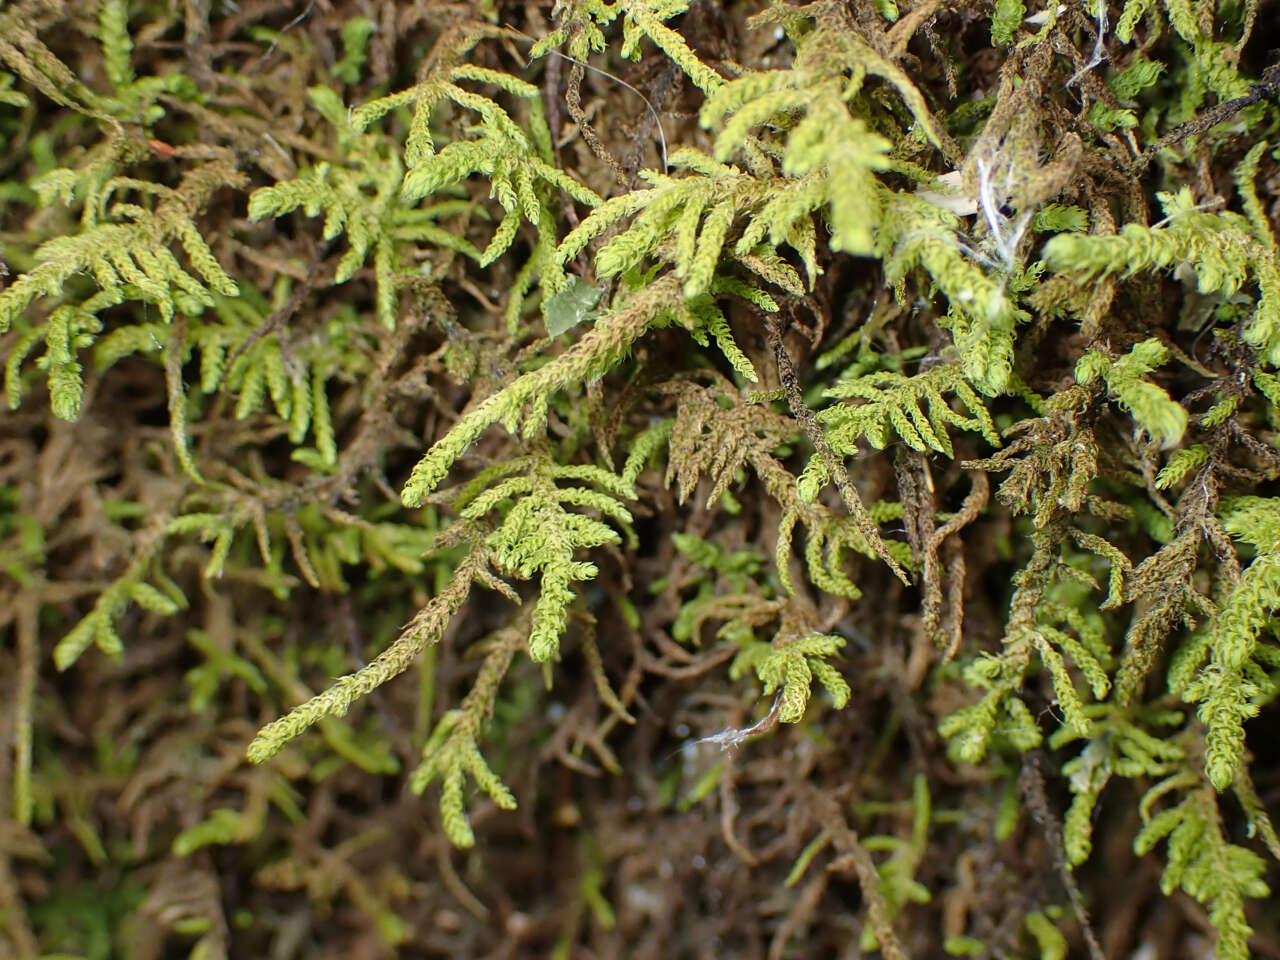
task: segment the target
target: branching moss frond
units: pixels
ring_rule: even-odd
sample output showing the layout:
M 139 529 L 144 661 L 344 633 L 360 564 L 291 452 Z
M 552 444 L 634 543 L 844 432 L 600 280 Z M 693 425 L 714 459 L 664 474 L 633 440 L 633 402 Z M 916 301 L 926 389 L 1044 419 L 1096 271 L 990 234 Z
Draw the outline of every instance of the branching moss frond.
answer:
M 538 276 L 547 300 L 568 282 L 560 262 L 552 254 L 558 239 L 550 204 L 551 190 L 560 191 L 589 208 L 602 204 L 600 196 L 552 164 L 550 133 L 538 88 L 511 75 L 472 64 L 463 64 L 434 72 L 419 85 L 366 103 L 350 114 L 350 129 L 360 133 L 392 110 L 413 105 L 414 113 L 404 148 L 405 169 L 396 203 L 411 205 L 427 197 L 448 192 L 472 175 L 483 175 L 489 182 L 491 195 L 504 211 L 494 235 L 478 258 L 480 266 L 489 266 L 510 248 L 522 222 L 528 222 L 538 230 L 530 259 L 520 273 L 508 305 L 508 325 L 514 332 L 524 298 Z M 445 101 L 481 116 L 476 138 L 452 141 L 437 151 L 430 129 L 433 113 Z M 462 82 L 488 84 L 527 103 L 527 130 L 494 100 L 458 85 Z M 444 235 L 417 238 L 410 233 L 405 239 L 426 239 L 444 246 L 453 246 Z
M 1030 316 L 1015 306 L 1003 282 L 992 279 L 973 259 L 958 234 L 959 219 L 951 213 L 916 196 L 898 193 L 888 195 L 889 212 L 885 215 L 877 239 L 878 250 L 884 256 L 886 280 L 900 287 L 911 272 L 921 268 L 938 290 L 947 297 L 951 310 L 938 322 L 951 331 L 964 365 L 965 376 L 983 393 L 991 397 L 1003 392 L 1010 384 L 1015 326 Z
M 997 498 L 1016 514 L 1030 513 L 1037 528 L 1045 527 L 1055 520 L 1083 512 L 1106 512 L 1106 507 L 1097 497 L 1090 494 L 1089 486 L 1098 476 L 1099 447 L 1091 429 L 1081 423 L 1078 413 L 1087 407 L 1090 398 L 1084 388 L 1077 386 L 1057 395 L 1051 400 L 1045 416 L 1021 421 L 1009 434 L 1006 445 L 991 457 L 964 463 L 967 468 L 1010 473 L 997 490 Z
M 77 110 L 99 119 L 107 119 L 101 103 L 101 97 L 90 88 L 40 40 L 21 10 L 11 9 L 0 13 L 0 61 L 17 76 L 57 104 Z M 111 57 L 117 64 L 120 60 L 118 50 Z M 106 3 L 104 7 L 119 7 L 118 3 Z M 112 12 L 104 11 L 104 16 L 110 17 Z
M 876 866 L 880 890 L 889 917 L 896 917 L 911 903 L 929 903 L 932 898 L 931 890 L 916 877 L 927 858 L 929 832 L 933 819 L 933 800 L 930 794 L 927 779 L 922 773 L 913 778 L 910 805 L 910 832 L 905 836 L 893 834 L 879 834 L 866 837 L 860 841 L 868 853 L 886 851 L 891 855 Z M 876 929 L 870 924 L 865 924 L 861 935 L 860 948 L 868 953 L 877 948 Z
M 422 608 L 394 642 L 372 662 L 357 672 L 341 678 L 325 691 L 295 708 L 288 714 L 264 726 L 247 749 L 247 755 L 253 763 L 264 763 L 308 729 L 325 718 L 344 716 L 356 700 L 406 670 L 428 646 L 439 641 L 450 621 L 469 595 L 474 581 L 482 577 L 492 559 L 491 551 L 478 545 L 460 563 L 447 587 Z
M 296 302 L 289 281 L 277 285 L 272 302 L 259 290 L 245 284 L 234 299 L 215 294 L 210 309 L 197 319 L 166 327 L 148 322 L 118 327 L 99 339 L 92 352 L 96 369 L 105 370 L 131 354 L 163 354 L 171 390 L 171 416 L 177 454 L 190 458 L 181 426 L 185 411 L 187 389 L 180 375 L 181 367 L 194 355 L 199 357 L 199 378 L 191 390 L 207 398 L 223 391 L 235 398 L 234 416 L 242 420 L 269 407 L 289 428 L 289 441 L 297 447 L 291 456 L 323 474 L 334 467 L 338 456 L 328 395 L 329 372 L 337 361 L 349 375 L 367 372 L 371 362 L 368 350 L 352 324 L 336 320 L 328 325 L 322 337 L 291 336 L 288 326 L 280 321 Z M 182 462 L 188 473 L 195 474 L 195 462 Z M 300 447 L 310 435 L 315 447 Z
M 446 712 L 440 719 L 423 747 L 421 763 L 410 776 L 410 788 L 419 795 L 437 778 L 442 781 L 441 812 L 445 833 L 456 846 L 467 847 L 474 845 L 474 835 L 466 816 L 463 787 L 468 776 L 502 809 L 515 809 L 518 804 L 509 789 L 493 771 L 480 753 L 478 743 L 484 724 L 492 715 L 500 685 L 525 635 L 524 618 L 518 618 L 517 622 L 491 638 L 492 645 L 468 694 L 459 707 Z
M 1063 842 L 1068 865 L 1074 867 L 1086 861 L 1091 853 L 1095 810 L 1102 792 L 1113 776 L 1131 779 L 1164 777 L 1182 768 L 1186 758 L 1184 749 L 1168 733 L 1162 737 L 1149 731 L 1158 727 L 1179 727 L 1185 718 L 1181 712 L 1149 707 L 1132 712 L 1108 702 L 1086 705 L 1085 712 L 1093 724 L 1083 751 L 1063 765 L 1062 772 L 1068 779 L 1073 799 L 1063 821 Z M 1084 738 L 1075 728 L 1062 727 L 1049 738 L 1049 746 L 1055 750 Z
M 782 157 L 782 173 L 792 180 L 781 190 L 772 190 L 740 241 L 740 250 L 754 246 L 767 234 L 773 247 L 787 239 L 814 212 L 828 210 L 832 248 L 855 254 L 870 254 L 874 248 L 874 230 L 883 213 L 875 173 L 888 168 L 889 141 L 869 129 L 864 120 L 851 115 L 842 95 L 843 82 L 838 78 L 807 84 L 789 70 L 768 81 L 768 75 L 733 81 L 719 97 L 709 100 L 701 115 L 705 126 L 717 124 L 726 114 L 732 114 L 717 135 L 716 158 L 724 160 L 738 151 L 748 129 L 776 120 L 778 114 L 803 113 L 802 119 L 790 127 Z M 738 97 L 752 98 L 736 104 Z
M 1082 279 L 1113 274 L 1128 276 L 1141 272 L 1177 268 L 1174 273 L 1194 277 L 1200 294 L 1220 293 L 1229 297 L 1249 282 L 1256 282 L 1259 292 L 1256 308 L 1241 335 L 1265 362 L 1280 367 L 1280 259 L 1273 244 L 1260 240 L 1251 219 L 1225 210 L 1214 213 L 1202 211 L 1195 203 L 1189 188 L 1159 195 L 1167 218 L 1152 228 L 1129 222 L 1114 236 L 1090 236 L 1068 232 L 1053 237 L 1045 247 L 1045 258 L 1051 270 Z
M 570 53 L 579 60 L 585 60 L 589 53 L 602 51 L 606 45 L 603 29 L 611 24 L 622 14 L 624 22 L 621 55 L 629 59 L 639 60 L 641 56 L 640 40 L 647 37 L 689 77 L 704 92 L 711 92 L 724 83 L 719 75 L 700 60 L 681 35 L 664 23 L 685 12 L 690 7 L 689 0 L 638 0 L 624 4 L 610 3 L 605 0 L 560 0 L 556 10 L 563 25 L 535 44 L 530 54 L 534 58 L 543 56 L 567 40 Z
M 414 468 L 401 494 L 406 506 L 419 506 L 445 476 L 452 465 L 487 427 L 500 420 L 508 424 L 514 432 L 522 420 L 524 434 L 531 437 L 542 425 L 550 395 L 566 386 L 600 377 L 624 357 L 634 342 L 677 305 L 678 292 L 673 279 L 663 278 L 631 296 L 623 305 L 606 313 L 571 347 L 537 369 L 522 375 L 511 384 L 472 407 L 441 440 L 433 446 Z
M 778 244 L 790 243 L 809 266 L 812 279 L 813 226 L 808 211 L 816 205 L 798 196 L 785 180 L 761 177 L 712 160 L 689 147 L 672 154 L 671 165 L 689 170 L 690 176 L 676 177 L 649 171 L 641 173 L 654 187 L 624 194 L 603 203 L 562 241 L 555 256 L 562 265 L 575 258 L 588 243 L 629 216 L 637 214 L 628 228 L 605 243 L 596 253 L 596 273 L 603 278 L 628 272 L 653 257 L 671 262 L 687 299 L 694 301 L 717 292 L 717 275 L 723 272 L 732 227 L 744 217 L 750 222 L 731 251 L 750 270 L 797 292 L 804 290 L 793 268 L 775 254 Z M 784 192 L 796 202 L 785 210 L 776 201 Z M 768 232 L 770 244 L 760 242 Z
M 834 403 L 819 411 L 816 418 L 824 425 L 828 442 L 839 457 L 851 456 L 858 452 L 857 442 L 863 438 L 875 449 L 883 449 L 897 438 L 918 451 L 932 450 L 952 458 L 954 454 L 948 427 L 979 433 L 992 446 L 999 447 L 1002 442 L 985 404 L 966 381 L 958 363 L 941 364 L 912 377 L 888 370 L 844 377 L 823 392 L 834 401 L 863 401 Z M 811 458 L 799 480 L 803 497 L 812 500 L 829 479 L 826 464 L 817 456 Z M 968 415 L 956 411 L 946 395 L 951 393 Z
M 848 683 L 826 659 L 836 654 L 846 641 L 839 636 L 814 634 L 802 637 L 776 637 L 772 644 L 753 644 L 744 648 L 731 665 L 730 675 L 736 679 L 749 669 L 754 671 L 764 686 L 763 694 L 767 697 L 780 690 L 781 703 L 778 720 L 793 724 L 803 718 L 810 698 L 813 679 L 817 678 L 830 695 L 837 710 L 848 704 L 851 693 Z
M 1149 789 L 1140 806 L 1144 824 L 1134 841 L 1135 852 L 1145 854 L 1166 839 L 1166 865 L 1161 878 L 1161 890 L 1167 895 L 1180 888 L 1208 908 L 1210 920 L 1218 933 L 1215 954 L 1223 960 L 1246 960 L 1252 955 L 1247 944 L 1252 931 L 1245 914 L 1245 900 L 1269 897 L 1270 890 L 1264 879 L 1265 863 L 1256 853 L 1231 842 L 1224 826 L 1213 789 L 1185 773 L 1177 773 Z M 1182 793 L 1177 802 L 1155 814 L 1151 811 L 1161 797 Z
M 79 351 L 92 345 L 103 326 L 99 313 L 128 299 L 154 305 L 167 323 L 178 311 L 194 317 L 213 304 L 215 294 L 234 297 L 239 289 L 212 252 L 191 218 L 208 194 L 220 186 L 243 185 L 243 175 L 226 162 L 217 159 L 190 173 L 176 189 L 144 184 L 143 193 L 156 199 L 151 207 L 120 201 L 105 209 L 108 197 L 136 185 L 109 179 L 102 164 L 93 164 L 80 170 L 58 169 L 36 184 L 47 200 L 81 198 L 85 213 L 82 230 L 45 241 L 35 252 L 36 265 L 0 292 L 0 333 L 41 300 L 72 300 L 53 309 L 46 320 L 23 338 L 22 351 L 10 357 L 6 373 L 8 400 L 13 407 L 22 393 L 17 371 L 24 357 L 43 339 L 47 349 L 39 364 L 47 371 L 53 409 L 63 420 L 77 418 L 83 389 Z M 85 296 L 77 296 L 82 276 L 91 278 L 98 290 Z M 173 248 L 182 247 L 193 273 L 181 266 Z
M 1279 848 L 1264 755 L 1252 756 L 1280 691 L 1280 64 L 1259 68 L 1260 0 L 989 1 L 984 7 L 898 0 L 515 0 L 299 4 L 143 0 L 0 0 L 0 345 L 7 400 L 19 412 L 0 423 L 0 674 L 14 687 L 0 717 L 17 828 L 0 848 L 0 956 L 90 952 L 104 931 L 199 955 L 272 948 L 272 910 L 307 920 L 309 939 L 415 953 L 452 938 L 484 954 L 534 939 L 556 955 L 640 934 L 635 953 L 661 953 L 664 929 L 707 927 L 706 917 L 633 902 L 631 879 L 663 875 L 680 891 L 699 874 L 739 882 L 775 954 L 1027 953 L 1062 960 L 1073 948 L 1100 960 L 1073 869 L 1114 838 L 1160 857 L 1164 892 L 1202 903 L 1223 960 L 1276 936 L 1260 857 Z M 490 929 L 483 903 L 504 903 L 546 858 L 458 877 L 437 843 L 441 884 L 396 855 L 443 841 L 467 848 L 552 757 L 571 771 L 607 772 L 643 787 L 631 800 L 567 776 L 516 826 L 538 851 L 579 851 L 562 880 L 569 899 L 542 899 Z M 1024 834 L 1017 903 L 977 887 L 1024 811 L 1046 828 Z M 419 765 L 407 780 L 417 794 L 438 789 L 441 823 L 377 822 L 408 755 Z M 823 913 L 840 872 L 862 890 L 861 943 Z M 209 846 L 243 843 L 263 861 L 226 898 Z M 662 843 L 606 842 L 715 803 L 719 816 L 687 818 Z M 1113 928 L 1115 878 L 1092 868 L 1079 878 Z M 445 925 L 410 924 L 404 899 L 454 902 Z M 245 716 L 262 716 L 245 766 L 236 760 Z M 967 813 L 1004 788 L 994 828 Z M 344 762 L 383 779 L 357 798 Z M 779 896 L 768 895 L 774 864 L 795 863 Z M 59 870 L 33 887 L 35 857 L 52 855 Z M 42 683 L 42 656 L 76 683 Z M 954 854 L 954 870 L 931 870 L 930 853 Z M 1055 899 L 1061 875 L 1079 930 Z M 912 744 L 911 764 L 894 763 L 897 745 Z
M 1252 544 L 1258 552 L 1205 629 L 1205 637 L 1213 640 L 1196 645 L 1198 659 L 1209 658 L 1192 679 L 1187 673 L 1197 662 L 1184 658 L 1178 662 L 1176 689 L 1186 702 L 1198 704 L 1199 717 L 1206 724 L 1205 769 L 1209 781 L 1220 791 L 1231 784 L 1245 757 L 1244 723 L 1259 712 L 1261 704 L 1272 699 L 1280 689 L 1271 673 L 1280 665 L 1280 648 L 1263 640 L 1263 631 L 1269 626 L 1273 611 L 1280 607 L 1280 502 L 1270 498 L 1242 497 L 1222 503 L 1223 525 L 1232 536 Z
M 953 739 L 959 758 L 969 763 L 982 759 L 994 737 L 1000 736 L 1023 751 L 1041 743 L 1041 733 L 1019 695 L 1035 653 L 1047 673 L 1066 728 L 1078 736 L 1089 736 L 1093 727 L 1085 703 L 1067 666 L 1068 657 L 1084 678 L 1095 701 L 1104 700 L 1111 688 L 1112 655 L 1098 614 L 1088 612 L 1087 595 L 1097 586 L 1082 567 L 1083 558 L 1056 556 L 1057 544 L 1046 531 L 1037 531 L 1033 557 L 1016 577 L 1011 616 L 999 654 L 982 654 L 965 669 L 966 680 L 976 688 L 987 691 L 979 702 L 948 716 L 939 727 L 945 736 Z
M 165 525 L 164 518 L 159 518 L 141 538 L 132 561 L 126 571 L 99 595 L 92 611 L 80 620 L 57 644 L 53 653 L 55 666 L 60 670 L 67 670 L 92 645 L 111 657 L 120 658 L 124 652 L 124 644 L 116 628 L 116 620 L 132 603 L 156 614 L 170 616 L 187 607 L 187 600 L 181 591 L 155 564 L 156 556 L 164 541 Z M 158 589 L 149 579 L 161 584 Z
M 1078 382 L 1086 385 L 1101 377 L 1118 402 L 1149 435 L 1166 449 L 1176 446 L 1181 440 L 1187 425 L 1187 411 L 1171 399 L 1166 391 L 1144 378 L 1168 359 L 1168 351 L 1158 339 L 1151 338 L 1135 345 L 1125 357 L 1113 360 L 1097 351 L 1087 351 L 1077 363 L 1075 374 Z
M 284 574 L 285 549 L 305 582 L 315 589 L 343 592 L 349 588 L 342 567 L 361 564 L 373 570 L 396 569 L 410 574 L 422 571 L 422 558 L 434 548 L 434 531 L 412 523 L 371 522 L 314 502 L 300 507 L 285 498 L 280 487 L 243 490 L 225 483 L 211 483 L 194 491 L 183 502 L 184 511 L 169 522 L 166 534 L 196 537 L 211 545 L 202 573 L 207 580 L 221 579 L 229 562 L 240 569 L 250 561 L 241 554 L 231 555 L 238 538 L 244 544 L 243 533 L 250 532 L 264 571 L 280 578 L 279 591 L 287 595 L 290 578 Z
M 539 663 L 554 658 L 567 623 L 568 608 L 575 598 L 570 584 L 595 578 L 599 571 L 594 564 L 573 559 L 578 550 L 623 542 L 618 533 L 606 523 L 565 507 L 598 512 L 623 528 L 633 538 L 630 528 L 631 517 L 618 498 L 634 499 L 635 493 L 625 481 L 609 471 L 591 465 L 561 465 L 543 452 L 501 463 L 501 473 L 491 475 L 492 485 L 480 491 L 472 483 L 455 503 L 462 521 L 477 522 L 509 502 L 500 526 L 484 540 L 493 552 L 494 563 L 503 571 L 524 580 L 540 575 L 540 594 L 532 612 L 529 645 L 530 657 Z M 556 483 L 568 481 L 576 485 L 561 487 Z
M 622 475 L 630 480 L 638 477 L 648 459 L 665 443 L 669 449 L 664 483 L 675 486 L 678 500 L 683 503 L 705 477 L 711 482 L 705 504 L 708 509 L 725 497 L 733 484 L 745 481 L 748 467 L 759 479 L 782 508 L 776 548 L 777 572 L 785 590 L 791 593 L 790 558 L 797 525 L 808 529 L 804 545 L 805 562 L 812 584 L 829 593 L 855 600 L 862 595 L 845 570 L 851 554 L 880 558 L 857 519 L 804 496 L 794 477 L 774 454 L 797 439 L 799 432 L 794 421 L 770 408 L 764 397 L 748 398 L 723 377 L 704 372 L 695 379 L 709 382 L 704 388 L 691 378 L 673 381 L 657 389 L 677 399 L 676 417 L 656 423 L 638 436 Z M 903 517 L 900 505 L 878 502 L 866 508 L 873 523 L 887 523 Z M 911 546 L 898 540 L 881 541 L 899 565 L 912 566 Z
M 323 240 L 330 240 L 345 232 L 350 248 L 335 267 L 334 284 L 346 283 L 373 255 L 378 317 L 385 327 L 393 330 L 396 320 L 397 278 L 406 250 L 412 245 L 428 244 L 479 260 L 481 254 L 468 240 L 437 224 L 440 218 L 465 212 L 469 205 L 460 200 L 445 200 L 421 209 L 404 201 L 400 195 L 404 171 L 397 151 L 390 149 L 382 137 L 358 134 L 351 128 L 346 110 L 332 89 L 316 86 L 309 91 L 312 102 L 339 133 L 339 146 L 350 162 L 337 166 L 325 161 L 303 171 L 298 178 L 259 189 L 249 197 L 250 218 L 278 217 L 300 208 L 309 216 L 324 216 Z

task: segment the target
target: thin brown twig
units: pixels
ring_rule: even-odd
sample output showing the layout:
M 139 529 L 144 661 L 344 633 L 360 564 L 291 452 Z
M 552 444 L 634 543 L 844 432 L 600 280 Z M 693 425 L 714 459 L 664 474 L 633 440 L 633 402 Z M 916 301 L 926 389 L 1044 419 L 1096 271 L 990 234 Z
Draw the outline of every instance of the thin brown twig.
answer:
M 1037 750 L 1026 755 L 1018 782 L 1019 790 L 1023 795 L 1034 818 L 1042 827 L 1054 861 L 1075 913 L 1092 960 L 1105 960 L 1105 956 L 1093 931 L 1085 902 L 1074 875 L 1067 864 L 1066 853 L 1063 845 L 1061 824 L 1051 809 L 1046 791 L 1041 756 Z
M 1259 82 L 1252 84 L 1249 93 L 1220 103 L 1198 114 L 1191 119 L 1179 125 L 1146 148 L 1133 164 L 1133 172 L 1138 173 L 1145 169 L 1156 154 L 1188 137 L 1203 134 L 1213 127 L 1227 120 L 1240 111 L 1260 101 L 1280 95 L 1280 62 L 1265 69 Z

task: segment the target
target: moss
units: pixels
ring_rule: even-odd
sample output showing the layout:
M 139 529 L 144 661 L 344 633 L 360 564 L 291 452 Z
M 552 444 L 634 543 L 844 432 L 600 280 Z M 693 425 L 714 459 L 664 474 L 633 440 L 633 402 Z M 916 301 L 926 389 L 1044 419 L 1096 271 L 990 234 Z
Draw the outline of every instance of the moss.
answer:
M 1279 66 L 1257 60 L 1264 10 L 1149 0 L 1035 11 L 1008 1 L 959 10 L 891 3 L 492 2 L 306 5 L 19 0 L 0 10 L 0 334 L 8 412 L 0 429 L 0 673 L 7 685 L 1 778 L 13 811 L 0 848 L 0 954 L 155 957 L 415 955 L 834 955 L 851 941 L 888 956 L 1125 954 L 1198 935 L 1205 925 L 1150 903 L 1183 894 L 1201 903 L 1224 960 L 1275 950 L 1272 713 L 1278 683 L 1280 267 L 1276 239 Z M 119 893 L 90 904 L 100 876 Z

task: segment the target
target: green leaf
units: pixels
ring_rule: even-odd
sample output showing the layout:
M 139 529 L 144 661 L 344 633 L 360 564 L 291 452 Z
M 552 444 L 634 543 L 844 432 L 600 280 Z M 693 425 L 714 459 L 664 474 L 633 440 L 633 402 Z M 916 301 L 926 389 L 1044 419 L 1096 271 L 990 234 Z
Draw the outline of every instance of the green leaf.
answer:
M 569 278 L 567 285 L 553 296 L 548 299 L 544 306 L 544 320 L 548 334 L 553 337 L 561 335 L 586 320 L 595 317 L 593 312 L 601 297 L 602 289 L 575 275 Z

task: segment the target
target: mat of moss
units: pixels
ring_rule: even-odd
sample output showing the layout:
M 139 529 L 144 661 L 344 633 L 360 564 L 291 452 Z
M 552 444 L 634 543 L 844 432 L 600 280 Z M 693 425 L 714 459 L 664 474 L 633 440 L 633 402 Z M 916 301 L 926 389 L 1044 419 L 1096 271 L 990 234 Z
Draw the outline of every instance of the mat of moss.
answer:
M 0 4 L 0 345 L 8 407 L 0 421 L 0 956 L 20 958 L 597 958 L 1270 957 L 1280 955 L 1276 830 L 1280 575 L 1280 58 L 1280 9 L 1257 0 L 1022 3 L 527 0 L 21 0 Z

